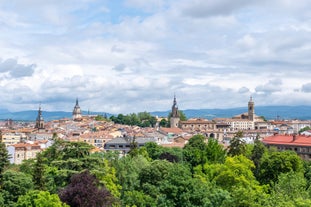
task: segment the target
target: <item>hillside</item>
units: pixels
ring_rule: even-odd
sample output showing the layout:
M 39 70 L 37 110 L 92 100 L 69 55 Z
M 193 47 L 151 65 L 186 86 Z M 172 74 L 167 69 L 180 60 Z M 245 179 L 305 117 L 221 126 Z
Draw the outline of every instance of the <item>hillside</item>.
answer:
M 311 106 L 257 106 L 255 109 L 255 113 L 260 116 L 263 116 L 267 119 L 277 119 L 277 117 L 280 119 L 292 119 L 311 120 Z M 235 115 L 247 112 L 247 107 L 238 107 L 240 108 L 220 109 L 189 109 L 183 110 L 187 118 L 192 118 L 196 117 L 201 118 L 212 119 L 216 117 L 222 118 L 227 117 L 231 117 Z M 0 109 L 0 119 L 4 120 L 9 119 L 27 121 L 34 121 L 37 116 L 37 111 L 33 110 L 16 112 L 10 112 L 4 109 Z M 72 118 L 72 112 L 56 111 L 43 111 L 42 114 L 46 121 L 59 119 L 64 118 Z M 153 115 L 161 117 L 167 117 L 169 111 L 157 111 L 153 112 L 149 112 Z M 109 116 L 113 115 L 105 112 L 83 112 L 84 115 L 88 114 L 94 115 L 99 114 L 104 115 L 105 113 Z

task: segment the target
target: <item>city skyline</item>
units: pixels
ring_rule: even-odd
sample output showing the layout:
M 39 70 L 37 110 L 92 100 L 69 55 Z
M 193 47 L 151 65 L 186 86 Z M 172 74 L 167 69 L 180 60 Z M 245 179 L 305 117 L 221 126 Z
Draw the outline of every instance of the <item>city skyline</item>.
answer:
M 192 1 L 136 0 L 112 1 L 87 0 L 79 1 L 70 0 L 61 2 L 53 1 L 22 0 L 6 1 L 0 0 L 0 43 L 1 47 L 0 58 L 0 83 L 2 100 L 0 108 L 12 111 L 36 110 L 41 102 L 47 111 L 71 111 L 77 97 L 84 110 L 118 113 L 168 110 L 172 103 L 175 92 L 180 109 L 228 108 L 243 107 L 252 95 L 257 106 L 274 105 L 311 105 L 311 80 L 309 79 L 311 47 L 311 6 L 307 0 L 297 2 L 277 0 L 267 1 L 246 0 L 228 1 L 196 0 Z

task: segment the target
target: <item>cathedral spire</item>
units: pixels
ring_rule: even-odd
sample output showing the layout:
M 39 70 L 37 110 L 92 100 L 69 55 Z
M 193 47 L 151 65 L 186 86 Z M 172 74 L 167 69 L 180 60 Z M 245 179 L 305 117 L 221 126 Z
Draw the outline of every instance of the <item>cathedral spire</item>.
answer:
M 174 96 L 172 108 L 170 122 L 170 127 L 173 128 L 178 127 L 179 125 L 180 118 L 177 104 L 176 97 L 175 93 L 174 92 Z
M 42 103 L 40 103 L 38 111 L 38 115 L 37 115 L 35 128 L 39 130 L 42 129 L 44 129 L 44 120 L 42 115 L 41 104 Z

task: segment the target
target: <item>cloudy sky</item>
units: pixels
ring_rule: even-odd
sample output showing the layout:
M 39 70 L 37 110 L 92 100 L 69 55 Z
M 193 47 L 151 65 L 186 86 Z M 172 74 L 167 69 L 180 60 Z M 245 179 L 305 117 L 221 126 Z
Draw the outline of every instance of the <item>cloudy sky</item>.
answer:
M 72 111 L 77 96 L 82 110 L 101 111 L 112 113 L 125 113 L 145 111 L 170 110 L 175 92 L 180 109 L 217 108 L 246 107 L 249 97 L 253 96 L 256 105 L 311 105 L 311 5 L 309 0 L 150 0 L 0 0 L 0 108 L 15 111 L 37 109 L 40 103 L 45 111 L 57 110 Z

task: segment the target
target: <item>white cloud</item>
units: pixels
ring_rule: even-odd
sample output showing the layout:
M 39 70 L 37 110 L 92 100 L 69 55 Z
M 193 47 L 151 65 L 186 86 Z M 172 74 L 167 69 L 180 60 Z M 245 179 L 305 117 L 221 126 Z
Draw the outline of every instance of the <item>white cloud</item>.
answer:
M 49 110 L 62 110 L 71 111 L 76 97 L 79 97 L 81 108 L 97 111 L 105 111 L 113 113 L 143 111 L 166 110 L 170 108 L 174 91 L 178 97 L 180 109 L 244 106 L 252 93 L 257 105 L 282 104 L 300 104 L 311 103 L 309 76 L 311 48 L 311 6 L 307 0 L 296 2 L 278 0 L 268 1 L 225 0 L 165 1 L 160 0 L 144 1 L 140 0 L 112 1 L 89 0 L 77 1 L 70 0 L 60 2 L 51 0 L 45 1 L 32 0 L 28 1 L 19 1 L 13 5 L 7 1 L 0 0 L 0 78 L 1 96 L 7 98 L 0 105 L 11 110 L 36 109 L 40 101 Z M 294 101 L 287 97 L 295 97 Z

